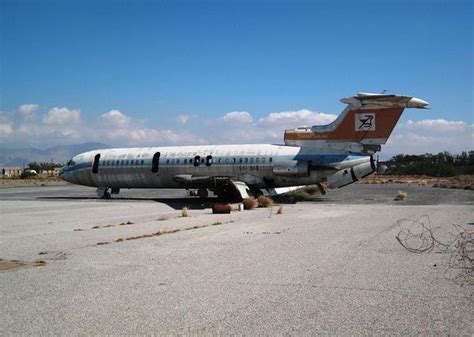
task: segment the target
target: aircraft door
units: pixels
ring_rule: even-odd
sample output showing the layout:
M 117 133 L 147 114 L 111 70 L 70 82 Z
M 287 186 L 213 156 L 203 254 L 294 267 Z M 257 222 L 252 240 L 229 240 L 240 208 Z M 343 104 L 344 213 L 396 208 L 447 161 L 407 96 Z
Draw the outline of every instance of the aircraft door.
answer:
M 153 173 L 158 173 L 159 169 L 159 166 L 160 152 L 156 152 L 153 157 L 152 161 L 152 165 L 151 170 Z
M 92 167 L 92 172 L 93 174 L 97 174 L 99 170 L 99 164 L 100 156 L 101 156 L 100 154 L 96 154 L 94 158 L 93 164 Z
M 206 166 L 211 166 L 213 161 L 211 154 L 210 156 L 209 154 L 206 158 Z

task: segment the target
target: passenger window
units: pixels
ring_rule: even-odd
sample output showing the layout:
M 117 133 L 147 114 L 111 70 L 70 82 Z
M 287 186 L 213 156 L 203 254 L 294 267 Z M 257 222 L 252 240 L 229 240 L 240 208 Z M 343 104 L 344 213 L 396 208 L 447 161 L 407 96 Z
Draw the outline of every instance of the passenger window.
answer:
M 144 160 L 142 158 L 141 163 L 142 166 L 144 164 Z
M 225 163 L 228 164 L 229 162 L 229 158 L 225 158 Z
M 272 157 L 270 157 L 269 160 L 270 164 L 272 161 Z
M 243 162 L 243 158 L 239 158 L 239 163 L 241 164 Z
M 265 157 L 262 157 L 262 164 L 266 163 L 265 162 Z
M 255 160 L 257 165 L 260 161 L 260 158 L 257 157 Z
M 176 159 L 176 164 L 179 164 L 180 163 L 180 159 Z
M 199 166 L 200 162 L 200 156 L 195 156 L 194 161 L 194 166 L 197 166 L 195 167 Z
M 170 160 L 168 158 L 166 161 L 166 164 L 169 164 L 170 162 Z
M 253 164 L 254 160 L 254 158 L 250 158 L 250 164 Z

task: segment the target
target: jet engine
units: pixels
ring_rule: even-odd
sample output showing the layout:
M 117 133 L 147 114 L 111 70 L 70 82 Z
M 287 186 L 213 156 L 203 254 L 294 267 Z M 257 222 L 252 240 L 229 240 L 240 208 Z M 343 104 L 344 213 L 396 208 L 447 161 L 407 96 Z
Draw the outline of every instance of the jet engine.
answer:
M 292 177 L 309 177 L 309 161 L 287 160 L 282 160 L 274 162 L 273 170 L 273 174 L 277 176 Z
M 376 170 L 376 164 L 373 158 L 371 156 L 370 162 L 363 163 L 349 168 L 340 170 L 333 174 L 327 177 L 328 185 L 329 189 L 339 188 L 350 184 L 358 180 L 367 176 L 372 173 Z

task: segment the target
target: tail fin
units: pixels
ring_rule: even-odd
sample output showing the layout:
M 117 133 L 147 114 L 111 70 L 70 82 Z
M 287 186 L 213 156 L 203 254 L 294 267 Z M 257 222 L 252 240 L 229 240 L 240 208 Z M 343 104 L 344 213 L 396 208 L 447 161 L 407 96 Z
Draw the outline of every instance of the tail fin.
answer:
M 360 93 L 355 96 L 342 98 L 341 102 L 348 104 L 345 110 L 339 115 L 337 119 L 330 124 L 322 126 L 314 126 L 311 128 L 301 128 L 286 130 L 284 138 L 287 145 L 300 146 L 317 146 L 330 147 L 328 143 L 338 142 L 340 144 L 336 146 L 331 146 L 337 148 L 350 146 L 348 151 L 357 152 L 364 152 L 364 148 L 378 151 L 381 144 L 385 144 L 405 108 L 427 108 L 428 103 L 420 99 L 406 96 L 379 94 Z

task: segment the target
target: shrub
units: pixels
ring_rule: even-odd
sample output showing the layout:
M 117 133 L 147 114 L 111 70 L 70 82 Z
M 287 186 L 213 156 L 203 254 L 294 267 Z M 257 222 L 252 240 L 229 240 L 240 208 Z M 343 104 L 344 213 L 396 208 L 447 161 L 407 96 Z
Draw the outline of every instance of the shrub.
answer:
M 253 198 L 245 198 L 244 200 L 243 198 L 244 209 L 246 210 L 250 210 L 255 209 L 258 205 L 258 201 Z
M 37 175 L 37 173 L 33 171 L 29 170 L 25 170 L 21 173 L 20 177 L 21 179 L 25 179 L 33 177 L 36 177 Z
M 187 217 L 189 216 L 188 212 L 188 208 L 187 207 L 183 207 L 182 210 L 182 217 Z
M 398 191 L 394 199 L 396 201 L 402 201 L 406 199 L 407 195 L 407 193 L 402 191 Z
M 273 205 L 273 201 L 270 197 L 262 196 L 264 195 L 260 196 L 259 196 L 257 200 L 258 204 L 258 207 L 263 207 L 267 208 L 272 206 Z

